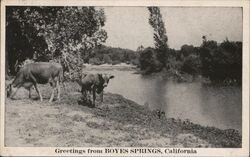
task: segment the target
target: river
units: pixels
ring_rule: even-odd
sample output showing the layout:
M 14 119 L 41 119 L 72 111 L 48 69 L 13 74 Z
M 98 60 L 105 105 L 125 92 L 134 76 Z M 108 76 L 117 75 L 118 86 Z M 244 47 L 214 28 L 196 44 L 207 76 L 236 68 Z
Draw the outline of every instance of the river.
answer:
M 227 86 L 219 87 L 203 85 L 201 82 L 183 83 L 178 83 L 176 82 L 163 80 L 158 77 L 150 76 L 145 77 L 139 74 L 134 74 L 134 71 L 105 70 L 104 73 L 109 73 L 115 75 L 115 78 L 110 81 L 108 86 L 105 90 L 106 92 L 117 93 L 142 105 L 147 105 L 151 109 L 160 109 L 165 111 L 166 117 L 173 118 L 188 119 L 193 122 L 205 126 L 213 126 L 222 129 L 236 129 L 241 131 L 242 121 L 242 95 L 241 88 L 236 86 Z

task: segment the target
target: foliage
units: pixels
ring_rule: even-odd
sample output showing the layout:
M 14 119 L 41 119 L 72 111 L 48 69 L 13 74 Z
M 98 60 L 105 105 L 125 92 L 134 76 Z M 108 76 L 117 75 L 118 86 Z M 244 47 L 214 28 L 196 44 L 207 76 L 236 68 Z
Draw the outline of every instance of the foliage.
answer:
M 41 51 L 47 48 L 47 45 L 44 39 L 40 36 L 39 31 L 39 30 L 35 29 L 37 28 L 31 24 L 37 22 L 37 26 L 40 23 L 39 18 L 35 19 L 31 19 L 27 18 L 27 13 L 28 15 L 26 8 L 22 7 L 7 7 L 6 10 L 6 51 L 7 49 L 6 56 L 6 68 L 12 74 L 17 71 L 19 64 L 21 64 L 25 59 L 34 57 L 33 56 L 34 52 L 38 52 L 41 53 Z M 33 12 L 35 13 L 29 15 L 29 16 L 33 16 L 37 15 L 37 12 Z
M 175 74 L 179 72 L 181 69 L 182 64 L 183 66 L 183 59 L 180 58 L 180 51 L 175 50 L 173 49 L 169 49 L 168 62 L 168 69 L 167 73 L 171 75 L 171 74 Z
M 99 58 L 90 58 L 89 61 L 89 63 L 94 65 L 98 65 L 102 64 L 102 63 Z
M 145 49 L 143 45 L 140 45 L 137 49 L 136 51 L 139 52 L 144 50 Z
M 201 62 L 199 54 L 199 48 L 195 47 L 192 45 L 186 45 L 186 44 L 182 46 L 179 55 L 179 59 L 181 60 L 182 64 L 180 70 L 182 72 L 187 73 L 192 75 L 196 75 L 200 74 L 201 64 Z
M 137 65 L 138 64 L 138 60 L 139 56 L 138 52 L 133 51 L 128 49 L 116 48 L 109 47 L 102 45 L 100 46 L 99 46 L 94 49 L 93 50 L 91 54 L 90 59 L 93 58 L 99 58 L 100 63 L 114 64 L 125 63 Z
M 162 67 L 161 68 L 161 64 L 157 58 L 157 53 L 155 49 L 149 47 L 147 48 L 140 53 L 139 61 L 141 70 L 145 72 L 145 74 L 146 74 L 154 72 L 158 72 L 160 71 Z
M 191 74 L 192 75 L 196 75 L 200 74 L 201 63 L 200 59 L 198 55 L 190 54 L 192 55 L 187 56 L 184 60 L 183 65 L 181 67 L 181 71 L 185 73 Z
M 94 7 L 44 7 L 7 7 L 6 11 L 7 19 L 6 30 L 7 50 L 6 55 L 10 71 L 12 74 L 16 72 L 13 67 L 17 64 L 19 64 L 28 57 L 37 61 L 43 61 L 54 60 L 63 64 L 64 68 L 71 72 L 80 68 L 84 60 L 88 60 L 89 54 L 92 49 L 105 41 L 107 37 L 106 31 L 102 29 L 106 20 L 103 9 L 96 10 Z
M 218 45 L 215 41 L 211 41 L 203 40 L 203 44 L 201 46 L 201 50 L 200 55 L 201 53 L 202 68 L 202 72 L 203 76 L 207 77 L 214 82 L 221 82 L 225 81 L 230 80 L 230 82 L 234 82 L 241 83 L 242 75 L 242 42 L 231 42 L 227 39 Z
M 202 75 L 208 78 L 213 82 L 234 82 L 241 83 L 242 71 L 241 72 L 242 65 L 242 42 L 231 42 L 227 39 L 219 45 L 216 41 L 211 40 L 207 40 L 207 36 L 202 36 L 203 42 L 200 47 L 195 47 L 192 45 L 183 45 L 179 51 L 173 49 L 169 49 L 167 43 L 168 39 L 166 34 L 166 30 L 162 18 L 159 7 L 147 7 L 150 13 L 149 20 L 149 24 L 153 27 L 154 33 L 155 47 L 154 49 L 150 48 L 144 49 L 141 45 L 137 50 L 140 54 L 139 62 L 140 64 L 139 66 L 141 70 L 147 73 L 151 73 L 161 71 L 165 71 L 167 75 L 188 74 L 193 76 L 198 75 Z
M 108 64 L 112 64 L 112 61 L 110 55 L 106 54 L 104 54 L 103 57 L 103 62 Z
M 168 51 L 168 69 L 164 72 L 169 76 L 173 76 L 178 78 L 186 79 L 181 76 L 187 76 L 189 75 L 193 77 L 200 75 L 210 79 L 213 83 L 232 84 L 240 84 L 242 77 L 242 42 L 234 42 L 227 39 L 219 44 L 215 41 L 211 40 L 207 40 L 203 38 L 203 44 L 199 47 L 195 47 L 192 45 L 183 45 L 180 50 L 170 49 Z M 157 57 L 157 50 L 153 48 L 147 48 L 142 51 L 138 52 L 140 53 L 139 61 L 140 65 L 139 66 L 141 70 L 147 74 L 162 71 L 161 66 Z
M 150 11 L 149 24 L 153 27 L 154 31 L 155 48 L 157 52 L 157 56 L 156 56 L 161 65 L 160 64 L 161 68 L 162 68 L 167 66 L 167 62 L 168 56 L 167 57 L 168 46 L 167 44 L 168 38 L 166 34 L 166 31 L 164 23 L 162 19 L 162 15 L 161 15 L 159 7 L 148 7 L 149 13 Z

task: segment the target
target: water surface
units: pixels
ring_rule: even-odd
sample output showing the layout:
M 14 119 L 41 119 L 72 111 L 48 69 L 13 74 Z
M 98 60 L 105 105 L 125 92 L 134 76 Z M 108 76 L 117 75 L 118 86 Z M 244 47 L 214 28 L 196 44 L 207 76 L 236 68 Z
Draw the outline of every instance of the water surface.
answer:
M 236 129 L 241 131 L 242 103 L 242 97 L 241 88 L 234 86 L 222 87 L 206 86 L 199 82 L 185 83 L 178 83 L 171 81 L 167 81 L 153 76 L 145 77 L 138 74 L 134 74 L 134 71 L 105 70 L 105 72 L 115 75 L 114 79 L 110 80 L 109 86 L 105 90 L 106 92 L 117 93 L 142 105 L 148 105 L 152 109 L 161 109 L 165 111 L 167 117 L 169 117 L 184 119 L 188 119 L 195 123 L 197 123 L 206 126 L 214 126 L 223 129 Z

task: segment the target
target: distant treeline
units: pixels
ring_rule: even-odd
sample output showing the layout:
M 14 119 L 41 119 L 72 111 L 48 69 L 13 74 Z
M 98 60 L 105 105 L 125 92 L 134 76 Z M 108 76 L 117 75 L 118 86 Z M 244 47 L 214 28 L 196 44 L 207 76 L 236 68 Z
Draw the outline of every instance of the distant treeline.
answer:
M 167 57 L 165 66 L 163 66 L 157 58 L 157 49 L 151 48 L 147 48 L 140 51 L 139 64 L 140 69 L 142 70 L 144 74 L 148 74 L 165 70 L 168 76 L 170 75 L 178 77 L 182 77 L 184 74 L 188 74 L 192 76 L 197 76 L 199 75 L 210 79 L 212 82 L 217 83 L 236 84 L 240 84 L 242 79 L 242 42 L 238 42 L 230 41 L 227 39 L 220 44 L 215 41 L 211 40 L 207 40 L 206 37 L 203 37 L 203 42 L 201 46 L 197 47 L 190 45 L 183 45 L 180 50 L 168 49 L 167 48 L 166 52 Z
M 88 60 L 86 60 L 87 63 L 92 64 L 98 65 L 103 64 L 113 64 L 125 63 L 135 65 L 140 69 L 142 74 L 150 74 L 160 72 L 165 73 L 167 77 L 172 76 L 184 79 L 188 75 L 192 77 L 201 76 L 209 79 L 215 83 L 240 84 L 242 77 L 242 42 L 236 42 L 225 39 L 222 43 L 218 43 L 213 40 L 207 40 L 204 35 L 202 44 L 198 47 L 194 47 L 193 45 L 183 45 L 180 50 L 177 50 L 169 48 L 164 52 L 166 56 L 165 65 L 160 63 L 162 62 L 158 60 L 158 49 L 150 47 L 146 48 L 141 46 L 135 51 L 127 49 L 117 48 L 110 47 L 102 45 L 97 47 L 91 51 L 91 53 L 87 55 Z
M 87 57 L 88 59 L 89 60 L 85 62 L 87 62 L 90 64 L 100 65 L 101 64 L 115 64 L 124 63 L 136 65 L 139 65 L 139 53 L 136 51 L 135 51 L 128 49 L 117 48 L 109 47 L 102 45 L 101 45 L 92 50 L 92 51 L 89 57 Z

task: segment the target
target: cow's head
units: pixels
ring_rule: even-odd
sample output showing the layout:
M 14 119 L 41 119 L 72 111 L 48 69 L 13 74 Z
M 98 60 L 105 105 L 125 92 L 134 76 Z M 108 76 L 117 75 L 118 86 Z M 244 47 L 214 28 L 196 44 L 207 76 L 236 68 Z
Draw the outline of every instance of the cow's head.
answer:
M 109 74 L 102 74 L 102 76 L 104 80 L 104 82 L 103 87 L 107 87 L 107 86 L 109 82 L 109 80 L 114 78 L 114 76 Z
M 12 84 L 8 84 L 10 85 L 7 85 L 6 89 L 7 93 L 7 97 L 8 97 L 12 98 L 15 94 L 17 90 L 17 89 L 15 86 L 14 88 Z
M 99 88 L 98 86 L 97 92 L 98 94 L 102 92 L 105 87 L 107 87 L 107 86 L 109 82 L 109 80 L 114 78 L 114 75 L 108 74 L 97 74 L 99 75 L 100 83 Z
M 7 93 L 7 97 L 11 97 L 10 96 L 12 92 L 12 85 L 10 84 L 8 85 L 7 85 L 6 89 Z

